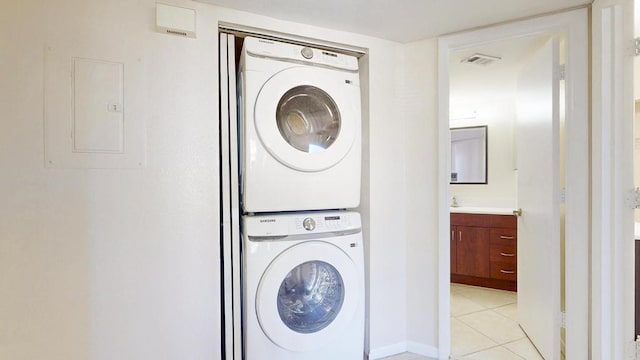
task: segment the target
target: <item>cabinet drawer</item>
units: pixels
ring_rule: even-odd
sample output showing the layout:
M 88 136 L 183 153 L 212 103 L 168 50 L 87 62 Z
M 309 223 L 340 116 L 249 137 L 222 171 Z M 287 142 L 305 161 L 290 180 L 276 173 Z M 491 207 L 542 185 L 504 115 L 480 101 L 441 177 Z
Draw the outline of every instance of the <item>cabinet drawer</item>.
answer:
M 490 250 L 490 261 L 506 262 L 515 264 L 517 257 L 517 250 L 516 241 L 512 240 L 505 240 L 495 239 L 491 241 Z
M 511 280 L 516 281 L 517 279 L 517 267 L 515 263 L 504 262 L 496 261 L 491 261 L 491 277 L 497 279 Z
M 499 228 L 495 228 L 490 230 L 490 238 L 492 242 L 495 240 L 499 241 L 501 240 L 510 241 L 514 241 L 514 243 L 517 239 L 517 230 L 515 229 Z
M 451 225 L 472 226 L 488 228 L 500 228 L 517 229 L 517 216 L 511 215 L 476 214 L 462 213 L 451 213 L 450 216 Z

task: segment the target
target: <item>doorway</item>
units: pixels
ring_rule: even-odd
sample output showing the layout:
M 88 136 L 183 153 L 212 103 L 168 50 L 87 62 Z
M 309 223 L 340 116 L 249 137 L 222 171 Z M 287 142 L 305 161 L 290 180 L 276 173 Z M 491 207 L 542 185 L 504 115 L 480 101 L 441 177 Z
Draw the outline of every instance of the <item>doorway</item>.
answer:
M 517 220 L 513 213 L 518 207 L 518 166 L 521 159 L 530 160 L 526 153 L 519 158 L 517 137 L 523 92 L 530 88 L 522 77 L 525 66 L 535 61 L 534 57 L 550 39 L 548 35 L 533 35 L 488 43 L 452 51 L 449 61 L 451 149 L 451 222 L 452 230 L 451 253 L 451 333 L 453 357 L 475 356 L 489 358 L 518 355 L 530 359 L 542 358 L 528 336 L 529 328 L 540 325 L 519 322 L 518 312 L 533 313 L 535 318 L 543 318 L 533 306 L 542 302 L 534 297 L 539 291 L 525 279 L 526 292 L 517 293 L 517 278 L 526 275 L 532 259 L 523 255 L 525 275 L 518 274 L 518 244 L 522 239 L 517 236 Z M 475 168 L 488 170 L 484 177 L 470 177 L 465 175 Z M 549 189 L 537 185 L 534 192 L 545 196 Z M 484 131 L 484 137 L 469 136 L 480 130 Z M 545 163 L 546 169 L 535 169 L 541 173 L 553 170 Z M 558 117 L 556 125 L 562 129 L 562 115 Z M 520 299 L 524 306 L 518 306 L 518 297 L 529 297 L 534 299 Z M 561 164 L 555 174 L 562 175 Z M 562 216 L 559 205 L 555 215 Z M 535 141 L 534 147 L 546 141 Z M 485 147 L 472 145 L 483 142 Z M 537 164 L 528 164 L 529 170 Z M 561 102 L 559 115 L 563 114 Z M 562 145 L 562 130 L 559 136 Z M 556 221 L 561 230 L 561 221 Z M 554 137 L 551 132 L 546 138 Z M 537 156 L 543 156 L 539 150 Z
M 439 92 L 441 96 L 439 102 L 439 135 L 441 139 L 449 139 L 450 120 L 456 100 L 452 93 L 454 81 L 449 82 L 453 67 L 451 63 L 457 52 L 469 51 L 475 47 L 485 46 L 503 41 L 513 41 L 525 47 L 526 39 L 536 39 L 566 32 L 567 66 L 566 97 L 572 100 L 566 115 L 566 142 L 567 162 L 566 193 L 577 195 L 566 201 L 567 246 L 571 246 L 572 256 L 566 256 L 567 275 L 567 316 L 575 320 L 567 333 L 567 355 L 571 358 L 588 358 L 582 351 L 587 351 L 588 305 L 582 300 L 588 296 L 588 244 L 579 244 L 588 236 L 587 184 L 579 179 L 588 177 L 588 157 L 574 158 L 569 154 L 578 153 L 587 154 L 588 122 L 586 83 L 587 65 L 587 13 L 586 8 L 569 12 L 442 38 L 439 44 Z M 458 195 L 457 199 L 462 206 L 485 207 L 516 207 L 511 196 L 496 202 L 496 195 L 486 191 L 484 199 L 474 199 L 478 203 L 465 202 L 465 196 L 471 201 L 470 193 L 454 194 L 450 186 L 450 142 L 442 142 L 440 146 L 440 169 L 439 228 L 441 249 L 440 258 L 448 266 L 440 266 L 440 314 L 450 314 L 449 270 L 451 252 L 450 239 L 450 208 L 453 195 Z M 557 260 L 558 309 L 547 309 L 552 323 L 560 324 L 560 268 L 560 234 L 558 225 Z M 442 316 L 440 322 L 440 347 L 447 349 L 452 345 L 448 341 L 450 328 L 449 319 Z M 561 153 L 559 148 L 553 151 L 554 162 L 560 163 Z M 559 359 L 561 355 L 558 347 L 550 358 Z M 488 185 L 492 183 L 490 164 Z M 508 176 L 517 178 L 517 173 Z M 458 103 L 457 110 L 462 108 Z

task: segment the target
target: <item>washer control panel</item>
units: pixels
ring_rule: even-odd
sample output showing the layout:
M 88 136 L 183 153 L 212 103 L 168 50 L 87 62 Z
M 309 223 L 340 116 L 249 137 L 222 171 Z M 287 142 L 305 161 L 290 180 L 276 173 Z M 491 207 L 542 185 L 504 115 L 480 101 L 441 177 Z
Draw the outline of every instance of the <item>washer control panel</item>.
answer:
M 315 229 L 316 225 L 316 223 L 314 219 L 312 218 L 305 218 L 302 223 L 305 230 L 309 231 L 313 231 Z
M 361 219 L 359 213 L 350 211 L 320 211 L 295 214 L 283 214 L 261 215 L 243 216 L 243 234 L 258 237 L 271 237 L 313 234 L 351 232 L 361 230 Z
M 301 54 L 305 59 L 309 59 L 313 58 L 314 54 L 313 49 L 312 49 L 308 47 L 305 47 L 301 49 Z
M 344 212 L 346 213 L 318 213 L 317 215 L 301 217 L 295 218 L 294 223 L 295 224 L 294 229 L 290 229 L 294 232 L 300 232 L 300 230 L 305 230 L 305 232 L 328 232 L 350 230 L 360 227 L 359 221 L 352 220 L 354 213 Z M 354 215 L 359 217 L 359 214 Z

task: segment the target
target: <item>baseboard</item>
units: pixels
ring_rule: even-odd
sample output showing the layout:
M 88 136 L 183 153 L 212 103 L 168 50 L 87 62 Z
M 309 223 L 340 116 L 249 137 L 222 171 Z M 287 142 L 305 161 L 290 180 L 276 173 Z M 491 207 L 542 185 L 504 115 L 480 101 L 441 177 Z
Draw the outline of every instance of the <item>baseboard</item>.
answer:
M 432 346 L 410 341 L 408 342 L 403 342 L 379 348 L 371 349 L 369 353 L 368 359 L 371 360 L 381 359 L 390 356 L 400 354 L 406 352 L 410 352 L 415 354 L 434 358 L 438 358 L 439 354 L 437 348 Z
M 429 357 L 436 358 L 439 356 L 438 349 L 432 346 L 420 343 L 408 341 L 407 344 L 407 351 L 416 354 Z
M 403 353 L 408 351 L 407 344 L 406 342 L 397 343 L 392 345 L 372 349 L 371 348 L 368 357 L 369 360 L 383 359 L 382 358 Z

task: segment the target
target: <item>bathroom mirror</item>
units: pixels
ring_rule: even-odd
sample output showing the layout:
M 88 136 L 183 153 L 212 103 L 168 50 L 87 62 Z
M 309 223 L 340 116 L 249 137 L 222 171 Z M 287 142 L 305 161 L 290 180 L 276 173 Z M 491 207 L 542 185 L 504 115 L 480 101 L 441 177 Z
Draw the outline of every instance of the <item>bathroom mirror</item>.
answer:
M 487 184 L 487 152 L 488 146 L 487 135 L 487 126 L 475 126 L 471 127 L 451 128 L 451 184 Z

